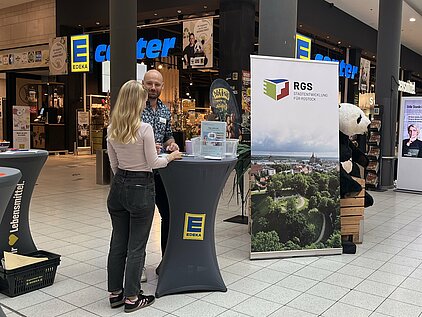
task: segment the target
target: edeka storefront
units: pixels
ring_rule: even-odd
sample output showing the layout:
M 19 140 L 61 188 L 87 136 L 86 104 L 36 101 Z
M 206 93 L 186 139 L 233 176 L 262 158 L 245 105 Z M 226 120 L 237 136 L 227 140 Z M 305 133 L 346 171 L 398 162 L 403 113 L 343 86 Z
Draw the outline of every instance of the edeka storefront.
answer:
M 70 112 L 73 117 L 75 133 L 70 133 L 70 146 L 78 153 L 95 153 L 95 151 L 104 147 L 105 129 L 109 122 L 110 112 L 110 99 L 108 95 L 110 90 L 110 50 L 113 49 L 110 45 L 109 33 L 98 33 L 73 35 L 69 37 L 70 49 L 70 63 L 69 68 L 70 72 L 66 80 L 74 83 L 76 89 L 72 90 L 69 85 Z M 178 98 L 179 86 L 179 75 L 176 59 L 174 55 L 176 48 L 181 46 L 181 37 L 174 36 L 174 32 L 162 32 L 158 33 L 154 30 L 139 30 L 136 48 L 136 55 L 138 60 L 137 71 L 137 79 L 142 80 L 145 72 L 152 67 L 159 68 L 163 75 L 166 85 L 160 97 L 170 107 L 173 98 Z M 85 97 L 78 99 L 78 94 Z M 84 80 L 86 88 L 84 92 Z
M 346 86 L 346 81 L 353 83 L 359 81 L 359 75 L 360 67 L 359 63 L 349 62 L 346 57 L 349 49 L 340 47 L 334 47 L 325 43 L 318 41 L 318 44 L 311 38 L 297 32 L 296 37 L 296 46 L 295 55 L 297 59 L 314 60 L 332 62 L 338 62 L 339 86 L 339 102 L 342 102 L 348 99 L 348 94 L 354 94 L 359 92 L 347 91 Z

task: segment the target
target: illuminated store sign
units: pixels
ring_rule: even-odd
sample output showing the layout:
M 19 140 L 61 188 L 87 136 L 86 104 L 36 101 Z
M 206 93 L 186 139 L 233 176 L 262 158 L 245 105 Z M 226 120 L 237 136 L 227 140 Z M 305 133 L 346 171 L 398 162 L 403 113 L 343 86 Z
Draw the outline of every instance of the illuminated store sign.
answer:
M 75 36 L 71 36 L 71 72 L 89 72 L 89 35 L 79 35 Z
M 157 39 L 153 39 L 149 41 L 145 40 L 144 38 L 140 38 L 137 43 L 136 51 L 137 59 L 149 58 L 153 59 L 159 57 L 167 57 L 169 50 L 175 47 L 176 37 L 166 38 L 163 40 Z M 99 62 L 110 61 L 110 45 L 101 44 L 96 47 L 95 52 L 95 61 Z
M 315 60 L 331 61 L 335 62 L 339 62 L 339 75 L 340 77 L 344 77 L 354 79 L 356 74 L 359 70 L 359 68 L 358 67 L 351 64 L 346 63 L 344 60 L 339 61 L 335 59 L 331 59 L 331 58 L 327 56 L 323 56 L 322 54 L 316 54 L 315 56 Z
M 296 35 L 296 43 L 295 58 L 309 60 L 311 59 L 311 45 L 312 41 L 311 38 L 305 36 L 298 33 Z M 354 79 L 356 74 L 359 70 L 359 67 L 351 64 L 346 63 L 344 60 L 339 61 L 335 59 L 332 59 L 328 56 L 324 56 L 321 54 L 316 54 L 314 59 L 317 60 L 339 62 L 339 76 Z
M 301 59 L 310 60 L 311 58 L 311 39 L 307 37 L 300 34 L 296 34 L 296 58 Z

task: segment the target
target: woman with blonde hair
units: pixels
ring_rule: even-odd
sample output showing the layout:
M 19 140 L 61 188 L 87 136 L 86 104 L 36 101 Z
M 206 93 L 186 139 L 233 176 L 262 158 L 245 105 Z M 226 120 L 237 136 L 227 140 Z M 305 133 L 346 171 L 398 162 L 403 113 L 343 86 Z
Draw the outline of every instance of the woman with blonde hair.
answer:
M 154 213 L 155 191 L 152 169 L 163 168 L 172 160 L 181 158 L 181 153 L 176 151 L 163 158 L 158 157 L 155 145 L 154 134 L 151 125 L 141 122 L 142 112 L 145 107 L 148 94 L 141 84 L 134 80 L 130 80 L 121 87 L 116 103 L 111 114 L 111 120 L 107 135 L 107 146 L 111 167 L 115 175 L 113 179 L 107 201 L 107 205 L 113 228 L 108 257 L 108 291 L 111 292 L 109 299 L 112 308 L 124 306 L 124 312 L 131 312 L 147 306 L 154 302 L 154 295 L 146 296 L 142 294 L 140 283 L 140 273 L 145 261 L 145 250 L 151 227 Z

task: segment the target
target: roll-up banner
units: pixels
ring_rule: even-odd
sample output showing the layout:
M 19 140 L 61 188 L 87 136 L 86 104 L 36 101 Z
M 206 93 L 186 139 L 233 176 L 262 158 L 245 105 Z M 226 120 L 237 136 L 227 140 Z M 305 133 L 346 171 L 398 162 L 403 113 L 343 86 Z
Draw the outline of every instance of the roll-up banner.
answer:
M 401 190 L 422 191 L 422 182 L 421 178 L 422 162 L 422 139 L 421 135 L 422 123 L 422 97 L 402 97 L 401 102 L 399 137 L 398 164 L 397 185 L 397 189 Z
M 251 95 L 252 165 L 251 172 L 252 212 L 251 259 L 332 254 L 341 254 L 339 175 L 338 74 L 338 63 L 263 56 L 251 56 Z

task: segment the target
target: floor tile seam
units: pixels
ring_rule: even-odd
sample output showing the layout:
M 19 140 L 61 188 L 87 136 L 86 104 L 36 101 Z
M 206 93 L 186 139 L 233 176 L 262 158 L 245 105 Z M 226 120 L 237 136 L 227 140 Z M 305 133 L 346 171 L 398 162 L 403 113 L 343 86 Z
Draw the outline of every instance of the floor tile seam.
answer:
M 40 289 L 36 291 L 40 291 L 49 297 L 51 298 L 45 299 L 41 299 L 41 301 L 36 303 L 29 306 L 25 306 L 21 308 L 18 309 L 23 310 L 39 304 L 46 302 L 55 298 L 56 298 L 55 296 L 48 294 L 45 293 Z M 8 309 L 9 309 L 11 310 L 13 310 L 6 305 L 2 303 L 1 302 L 3 300 L 0 300 L 0 303 L 2 305 Z M 6 297 L 6 299 L 11 298 L 17 298 L 15 297 Z M 14 309 L 13 309 L 14 312 L 16 310 Z
M 243 303 L 251 299 L 251 297 L 255 297 L 254 296 L 249 294 L 248 298 L 245 299 L 228 308 L 214 303 L 215 302 L 211 302 L 205 299 L 209 295 L 207 295 L 199 299 L 206 302 L 210 304 L 216 305 L 220 307 L 227 309 L 225 310 L 230 310 L 234 307 Z M 241 293 L 247 295 L 244 293 L 239 291 L 235 291 Z
M 346 304 L 355 307 L 363 309 L 362 307 L 353 305 L 354 304 L 341 302 L 339 301 L 354 290 L 360 292 L 370 295 L 378 296 L 379 297 L 383 298 L 382 302 L 374 309 L 370 315 L 372 315 L 389 297 L 399 286 L 395 287 L 395 289 L 386 297 L 381 296 L 373 294 L 363 291 L 357 289 L 358 286 L 364 282 L 367 281 L 367 279 L 368 278 L 365 278 L 355 286 L 349 290 L 346 294 L 337 300 L 336 302 Z M 378 283 L 385 284 L 385 283 L 378 282 L 376 281 L 372 281 Z M 387 284 L 386 285 L 392 286 L 394 285 Z M 328 309 L 322 314 L 323 315 Z M 370 309 L 365 309 L 368 310 Z M 368 280 L 370 281 L 372 280 Z
M 0 306 L 5 308 L 22 317 L 27 317 L 27 316 L 23 314 L 8 306 L 2 303 L 0 303 Z
M 221 316 L 225 313 L 231 311 L 237 312 L 242 314 L 246 316 L 252 317 L 256 317 L 252 315 L 251 315 L 241 312 L 239 312 L 235 310 L 233 310 L 230 308 L 231 309 L 226 309 L 226 310 L 217 315 L 216 316 L 216 317 Z
M 56 316 L 57 317 L 59 317 L 72 312 L 73 311 L 75 311 L 79 309 L 94 315 L 97 316 L 101 317 L 103 316 L 98 314 L 83 308 L 84 307 L 76 307 L 76 309 L 64 313 Z M 117 311 L 116 314 L 111 315 L 110 317 L 111 317 L 117 314 Z M 75 306 L 74 304 L 73 306 Z
M 69 279 L 73 279 L 72 280 L 80 283 L 85 284 L 85 286 L 74 291 L 72 291 L 68 293 L 58 296 L 54 295 L 52 295 L 44 291 L 44 289 L 38 289 L 45 294 L 54 297 L 52 298 L 62 299 L 59 297 L 64 296 L 81 291 L 93 285 L 83 282 L 79 280 L 74 279 L 74 278 L 69 277 L 65 280 L 53 283 L 53 285 L 63 282 L 64 282 Z M 82 273 L 81 275 L 83 275 Z
M 317 316 L 322 316 L 330 309 L 337 304 L 344 304 L 355 307 L 369 311 L 371 310 L 365 308 L 361 308 L 363 307 L 353 305 L 353 304 L 341 302 L 341 298 L 342 299 L 349 294 L 354 290 L 356 289 L 355 288 L 349 289 L 349 291 L 341 297 L 339 299 L 335 300 L 335 302 L 327 308 L 324 312 Z M 375 310 L 374 310 L 370 313 L 372 314 Z M 354 287 L 356 287 L 360 284 L 359 282 L 359 284 Z
M 391 292 L 387 298 L 403 303 L 408 304 L 410 303 L 403 302 L 401 301 L 390 297 L 395 291 L 399 289 L 404 282 L 410 277 L 410 275 L 414 273 L 418 268 L 415 268 L 398 286 Z M 403 289 L 407 290 L 414 291 L 414 290 L 403 287 Z M 415 306 L 422 307 L 422 305 L 418 306 L 420 305 L 409 304 Z M 422 279 L 416 278 L 414 279 L 422 280 Z M 413 276 L 412 278 L 414 278 Z M 422 312 L 421 313 L 422 315 Z
M 188 297 L 193 299 L 195 300 L 191 302 L 182 306 L 177 308 L 178 309 L 173 310 L 170 312 L 164 310 L 161 308 L 152 307 L 158 310 L 168 314 L 173 314 L 174 316 L 174 312 L 192 304 L 201 300 L 193 297 Z M 173 294 L 169 294 L 161 297 L 171 296 Z M 156 297 L 155 300 L 158 301 L 161 299 Z
M 83 306 L 76 305 L 68 300 L 64 299 L 63 297 L 67 296 L 74 293 L 80 292 L 82 290 L 78 290 L 67 294 L 65 294 L 60 297 L 55 297 L 54 295 L 55 298 L 64 302 L 77 308 L 81 308 L 92 304 L 100 300 L 104 300 L 103 299 L 95 300 L 86 304 Z M 90 287 L 95 287 L 92 285 L 90 285 Z M 86 289 L 85 287 L 84 289 Z M 102 290 L 104 290 L 103 288 Z
M 314 263 L 315 261 L 304 266 L 304 268 L 302 268 L 290 274 L 297 277 L 298 277 L 310 279 L 319 282 L 321 282 L 336 273 L 338 273 L 338 270 L 333 272 L 334 271 L 329 271 L 324 269 L 318 268 L 316 269 L 319 269 L 331 273 L 322 279 L 324 280 L 316 280 L 312 278 L 302 276 L 294 274 L 301 270 L 308 267 L 312 268 L 316 268 L 317 267 L 312 267 L 310 264 Z
M 255 298 L 268 301 L 269 302 L 274 303 L 282 306 L 276 310 L 271 312 L 270 315 L 266 315 L 269 316 L 278 310 L 285 306 L 285 304 L 283 305 L 279 303 L 266 299 L 261 298 L 254 295 L 252 295 L 247 299 L 237 304 L 229 309 L 227 310 L 230 311 L 234 311 L 243 314 L 247 316 L 256 317 L 253 315 L 251 315 L 235 309 L 233 308 L 235 307 L 247 301 L 247 300 L 251 300 L 251 298 L 255 297 Z

